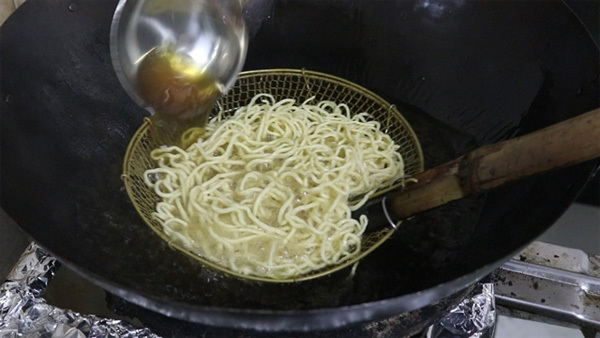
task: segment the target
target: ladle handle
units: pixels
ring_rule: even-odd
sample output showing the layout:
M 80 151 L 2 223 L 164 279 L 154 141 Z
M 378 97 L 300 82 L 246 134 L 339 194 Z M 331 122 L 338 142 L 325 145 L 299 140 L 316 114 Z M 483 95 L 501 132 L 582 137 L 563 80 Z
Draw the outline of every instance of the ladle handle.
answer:
M 517 138 L 479 148 L 445 164 L 423 172 L 415 176 L 418 181 L 387 200 L 387 208 L 402 219 L 478 192 L 485 191 L 513 181 L 539 173 L 583 162 L 600 156 L 600 108 L 562 122 Z

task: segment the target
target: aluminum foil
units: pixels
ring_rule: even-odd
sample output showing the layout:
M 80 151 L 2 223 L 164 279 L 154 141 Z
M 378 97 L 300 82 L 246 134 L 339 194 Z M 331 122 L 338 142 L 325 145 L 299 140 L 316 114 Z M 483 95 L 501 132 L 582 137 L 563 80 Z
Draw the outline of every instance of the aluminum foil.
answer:
M 494 283 L 479 283 L 474 290 L 472 295 L 464 300 L 437 324 L 433 326 L 428 335 L 431 338 L 464 337 L 478 338 L 493 337 L 497 316 L 495 302 L 494 287 Z
M 159 337 L 146 328 L 137 328 L 128 323 L 118 320 L 103 318 L 92 315 L 85 315 L 69 310 L 64 310 L 48 304 L 42 296 L 55 271 L 60 265 L 55 258 L 33 242 L 23 254 L 8 277 L 6 282 L 0 287 L 0 338 L 27 337 L 43 337 L 52 338 L 56 337 L 77 338 L 85 337 L 100 338 L 115 338 L 119 337 L 128 338 L 139 337 L 150 338 Z

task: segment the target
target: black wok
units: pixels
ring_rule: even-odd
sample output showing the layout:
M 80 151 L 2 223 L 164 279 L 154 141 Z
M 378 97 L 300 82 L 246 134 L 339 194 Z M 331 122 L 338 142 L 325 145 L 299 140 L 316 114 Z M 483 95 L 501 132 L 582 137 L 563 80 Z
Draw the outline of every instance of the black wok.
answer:
M 0 28 L 1 114 L 1 205 L 32 237 L 77 271 L 111 292 L 136 304 L 179 319 L 219 326 L 265 330 L 298 330 L 329 329 L 417 310 L 462 292 L 548 228 L 570 204 L 598 166 L 598 160 L 555 171 L 425 213 L 404 224 L 390 240 L 360 263 L 353 278 L 347 270 L 312 281 L 290 284 L 264 284 L 227 278 L 199 266 L 197 262 L 171 249 L 144 224 L 128 200 L 120 176 L 126 145 L 146 114 L 131 101 L 119 85 L 111 65 L 108 45 L 110 21 L 117 0 L 29 0 Z M 360 1 L 252 0 L 244 13 L 250 28 L 250 45 L 245 69 L 280 68 L 304 68 L 340 76 L 368 88 L 398 106 L 418 134 L 426 157 L 426 168 L 438 165 L 478 146 L 517 136 L 590 110 L 599 106 L 598 49 L 584 28 L 563 3 L 556 1 L 468 1 L 464 0 Z M 436 316 L 427 313 L 422 321 Z

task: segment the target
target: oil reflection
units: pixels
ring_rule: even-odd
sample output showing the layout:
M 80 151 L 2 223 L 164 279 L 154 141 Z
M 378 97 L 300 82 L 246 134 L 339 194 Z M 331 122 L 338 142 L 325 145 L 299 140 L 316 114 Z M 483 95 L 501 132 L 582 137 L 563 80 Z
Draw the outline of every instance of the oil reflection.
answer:
M 419 0 L 415 2 L 414 11 L 417 12 L 424 11 L 430 18 L 440 18 L 445 15 L 452 12 L 452 11 L 461 7 L 465 4 L 466 0 Z

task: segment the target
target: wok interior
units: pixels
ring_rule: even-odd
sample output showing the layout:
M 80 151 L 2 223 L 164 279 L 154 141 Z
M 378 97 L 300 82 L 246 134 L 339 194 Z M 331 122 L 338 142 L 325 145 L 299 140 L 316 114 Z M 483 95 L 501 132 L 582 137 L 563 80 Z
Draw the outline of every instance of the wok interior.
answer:
M 115 293 L 152 308 L 162 307 L 171 315 L 190 319 L 189 313 L 199 313 L 200 322 L 224 308 L 239 309 L 240 319 L 253 309 L 267 310 L 264 316 L 324 308 L 352 313 L 347 306 L 364 303 L 373 310 L 382 304 L 376 300 L 389 299 L 401 308 L 403 297 L 451 281 L 502 260 L 543 232 L 569 205 L 598 163 L 587 163 L 517 183 L 490 193 L 457 202 L 409 220 L 381 247 L 360 262 L 352 279 L 345 270 L 313 281 L 291 284 L 274 284 L 237 280 L 201 267 L 196 261 L 170 248 L 146 226 L 129 201 L 119 175 L 128 142 L 147 114 L 130 101 L 117 81 L 110 62 L 108 32 L 116 1 L 82 1 L 76 12 L 69 12 L 67 1 L 28 1 L 3 25 L 0 46 L 2 65 L 2 207 L 34 238 L 72 266 Z M 598 50 L 574 16 L 559 2 L 489 2 L 454 0 L 420 1 L 354 1 L 252 0 L 244 11 L 251 33 L 245 70 L 272 68 L 304 68 L 339 76 L 369 89 L 397 106 L 415 131 L 423 149 L 426 168 L 440 164 L 478 146 L 534 130 L 598 106 Z M 388 307 L 376 316 L 391 314 Z

